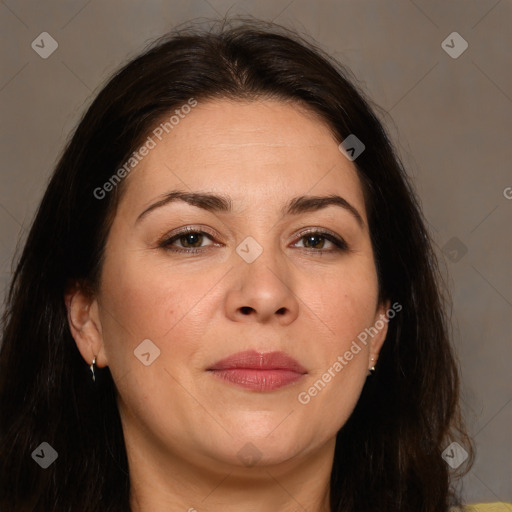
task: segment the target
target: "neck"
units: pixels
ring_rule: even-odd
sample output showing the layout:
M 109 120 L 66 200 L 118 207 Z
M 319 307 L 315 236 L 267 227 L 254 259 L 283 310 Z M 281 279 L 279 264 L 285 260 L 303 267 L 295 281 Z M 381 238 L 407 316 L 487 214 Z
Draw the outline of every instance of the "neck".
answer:
M 314 453 L 276 464 L 268 465 L 257 464 L 251 467 L 229 465 L 218 461 L 200 464 L 167 452 L 149 447 L 140 442 L 133 443 L 126 439 L 130 476 L 130 502 L 132 512 L 167 512 L 171 510 L 187 512 L 244 512 L 289 512 L 306 509 L 311 512 L 330 512 L 329 487 L 334 451 L 335 440 L 330 441 Z

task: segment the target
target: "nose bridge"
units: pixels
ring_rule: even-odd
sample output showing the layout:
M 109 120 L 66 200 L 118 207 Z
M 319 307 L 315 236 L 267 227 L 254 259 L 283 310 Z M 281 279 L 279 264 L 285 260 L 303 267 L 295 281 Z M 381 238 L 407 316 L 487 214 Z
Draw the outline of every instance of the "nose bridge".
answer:
M 286 256 L 283 252 L 278 239 L 268 229 L 267 232 L 260 231 L 254 236 L 247 236 L 236 248 L 236 281 L 233 285 L 228 301 L 229 314 L 234 318 L 238 319 L 250 317 L 261 321 L 266 320 L 275 315 L 290 321 L 295 317 L 298 311 L 298 304 L 293 291 L 292 275 L 286 261 Z
M 241 242 L 237 248 L 237 253 L 240 258 L 239 265 L 241 267 L 242 285 L 249 284 L 252 286 L 259 284 L 276 289 L 283 288 L 289 289 L 288 276 L 288 270 L 280 244 L 270 232 L 257 235 L 261 243 L 255 238 L 251 236 L 247 237 Z

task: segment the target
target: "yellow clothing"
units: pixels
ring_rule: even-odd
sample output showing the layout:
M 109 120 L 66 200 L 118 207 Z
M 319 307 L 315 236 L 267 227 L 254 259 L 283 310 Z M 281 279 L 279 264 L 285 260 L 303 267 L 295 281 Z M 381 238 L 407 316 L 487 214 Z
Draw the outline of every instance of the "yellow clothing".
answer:
M 469 505 L 464 508 L 464 512 L 512 512 L 512 503 L 505 503 L 498 502 L 494 503 L 489 503 Z M 461 509 L 452 509 L 452 512 L 455 512 Z

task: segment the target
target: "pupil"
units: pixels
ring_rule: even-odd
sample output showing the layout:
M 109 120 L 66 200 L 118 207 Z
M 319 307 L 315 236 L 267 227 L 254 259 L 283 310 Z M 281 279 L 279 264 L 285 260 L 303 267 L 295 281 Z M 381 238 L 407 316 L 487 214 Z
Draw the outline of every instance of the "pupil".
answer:
M 318 240 L 322 240 L 322 237 L 317 235 L 311 235 L 307 237 L 307 244 L 311 243 L 311 246 L 315 247 L 320 244 L 320 245 L 324 245 L 322 243 L 318 241 Z M 315 244 L 315 240 L 317 240 L 317 242 Z
M 201 236 L 200 234 L 188 234 L 183 237 L 182 238 L 182 244 L 185 240 L 185 244 L 189 244 L 193 246 L 195 246 L 199 243 L 200 246 Z

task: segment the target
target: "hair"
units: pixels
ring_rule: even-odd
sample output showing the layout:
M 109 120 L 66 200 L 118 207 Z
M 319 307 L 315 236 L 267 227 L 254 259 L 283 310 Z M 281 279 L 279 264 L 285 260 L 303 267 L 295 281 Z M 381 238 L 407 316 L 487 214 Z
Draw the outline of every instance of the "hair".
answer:
M 473 460 L 472 442 L 466 434 L 460 413 L 458 366 L 450 343 L 448 303 L 433 247 L 419 203 L 402 164 L 375 112 L 377 108 L 366 98 L 349 71 L 306 38 L 274 24 L 244 20 L 240 23 L 225 22 L 204 28 L 189 25 L 164 35 L 114 74 L 87 109 L 60 158 L 39 207 L 13 275 L 3 317 L 0 368 L 0 509 L 12 512 L 124 512 L 129 510 L 130 481 L 124 438 L 116 400 L 116 388 L 108 367 L 97 371 L 96 386 L 70 332 L 63 294 L 74 283 L 93 294 L 99 288 L 106 239 L 127 179 L 122 181 L 101 200 L 93 194 L 125 163 L 164 116 L 189 101 L 275 99 L 305 107 L 328 125 L 338 143 L 354 133 L 366 147 L 354 163 L 363 189 L 378 277 L 380 301 L 399 303 L 403 308 L 390 323 L 375 374 L 367 379 L 355 409 L 338 434 L 330 484 L 330 500 L 332 512 L 439 512 L 461 503 L 453 484 L 455 475 L 440 455 L 451 441 L 458 438 L 470 455 L 465 467 Z M 59 454 L 56 462 L 44 470 L 30 456 L 42 442 L 48 442 Z

